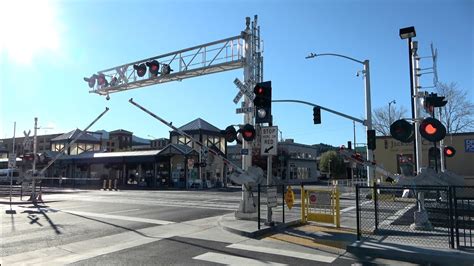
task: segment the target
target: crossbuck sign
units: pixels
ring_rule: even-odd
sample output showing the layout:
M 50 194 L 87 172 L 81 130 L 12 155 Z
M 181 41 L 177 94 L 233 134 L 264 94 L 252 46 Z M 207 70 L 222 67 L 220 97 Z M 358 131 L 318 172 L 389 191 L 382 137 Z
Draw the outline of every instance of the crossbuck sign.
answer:
M 277 126 L 274 126 L 270 127 L 262 127 L 261 130 L 261 155 L 277 155 L 278 133 L 278 128 Z

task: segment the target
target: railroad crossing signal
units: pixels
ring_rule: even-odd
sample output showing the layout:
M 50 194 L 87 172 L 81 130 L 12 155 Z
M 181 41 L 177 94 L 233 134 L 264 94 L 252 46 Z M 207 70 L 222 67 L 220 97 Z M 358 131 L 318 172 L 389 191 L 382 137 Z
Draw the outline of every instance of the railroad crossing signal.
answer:
M 392 137 L 397 140 L 405 143 L 409 143 L 413 141 L 414 139 L 414 132 L 413 125 L 403 119 L 401 119 L 396 121 L 390 125 L 390 132 Z
M 446 129 L 444 125 L 438 120 L 430 117 L 423 120 L 420 125 L 419 128 L 421 136 L 427 140 L 432 142 L 436 142 L 442 140 L 446 135 Z
M 446 157 L 453 157 L 456 153 L 456 151 L 454 147 L 450 146 L 446 146 L 443 151 L 443 152 Z

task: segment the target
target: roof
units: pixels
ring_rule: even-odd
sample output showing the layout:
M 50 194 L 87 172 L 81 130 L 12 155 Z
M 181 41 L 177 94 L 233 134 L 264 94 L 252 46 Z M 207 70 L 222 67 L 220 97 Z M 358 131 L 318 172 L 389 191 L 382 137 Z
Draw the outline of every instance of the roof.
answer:
M 119 130 L 115 130 L 108 133 L 111 134 L 125 134 L 132 135 L 133 133 L 129 131 L 122 129 L 117 129 Z
M 161 155 L 174 154 L 179 154 L 186 155 L 194 152 L 197 153 L 195 150 L 187 145 L 179 144 L 168 144 L 161 150 L 159 154 Z
M 58 141 L 67 141 L 72 140 L 82 133 L 82 131 L 78 129 L 76 129 L 66 133 L 52 139 L 50 140 L 55 142 Z M 78 139 L 77 140 L 77 141 L 82 142 L 86 141 L 87 142 L 99 142 L 101 141 L 92 135 L 86 132 Z
M 179 129 L 183 131 L 203 130 L 214 132 L 219 132 L 219 134 L 221 130 L 204 120 L 200 118 L 198 118 L 180 127 Z

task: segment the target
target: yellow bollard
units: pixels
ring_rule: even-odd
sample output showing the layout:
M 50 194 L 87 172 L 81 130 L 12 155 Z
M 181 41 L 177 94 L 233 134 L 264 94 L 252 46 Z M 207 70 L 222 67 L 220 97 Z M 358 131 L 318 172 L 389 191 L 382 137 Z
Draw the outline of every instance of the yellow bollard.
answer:
M 301 185 L 301 219 L 302 223 L 306 223 L 308 221 L 306 221 L 305 204 L 305 192 L 304 187 L 305 186 Z
M 340 197 L 338 188 L 336 186 L 335 191 L 335 211 L 336 227 L 339 228 L 340 228 Z

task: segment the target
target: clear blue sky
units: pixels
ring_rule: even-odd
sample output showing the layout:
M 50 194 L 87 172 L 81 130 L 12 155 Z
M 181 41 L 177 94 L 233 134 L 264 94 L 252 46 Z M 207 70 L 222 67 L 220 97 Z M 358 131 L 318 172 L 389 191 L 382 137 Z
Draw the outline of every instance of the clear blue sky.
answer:
M 337 57 L 324 57 L 308 60 L 304 57 L 310 53 L 339 53 L 361 60 L 369 59 L 371 66 L 372 108 L 387 106 L 392 99 L 409 110 L 409 76 L 407 42 L 399 37 L 399 28 L 415 25 L 420 56 L 430 56 L 430 42 L 439 50 L 438 71 L 440 81 L 457 83 L 473 97 L 474 77 L 474 0 L 397 1 L 354 0 L 340 1 L 216 1 L 113 1 L 27 1 L 23 6 L 16 1 L 1 0 L 0 8 L 0 138 L 13 136 L 13 122 L 17 121 L 17 136 L 33 127 L 34 117 L 39 117 L 39 126 L 53 128 L 40 130 L 39 134 L 69 131 L 76 128 L 85 128 L 107 105 L 111 109 L 91 130 L 104 130 L 126 129 L 141 137 L 168 137 L 169 129 L 127 102 L 131 97 L 178 127 L 199 117 L 222 129 L 231 124 L 243 123 L 243 116 L 235 114 L 236 106 L 232 101 L 237 91 L 232 81 L 237 77 L 243 79 L 243 69 L 112 94 L 110 102 L 97 95 L 88 93 L 89 89 L 83 78 L 100 70 L 236 35 L 245 28 L 245 17 L 258 15 L 264 46 L 264 79 L 273 81 L 273 99 L 296 99 L 309 101 L 357 117 L 364 118 L 364 80 L 355 74 L 363 66 Z M 313 125 L 311 106 L 273 103 L 274 124 L 279 126 L 284 138 L 294 138 L 297 142 L 309 144 L 322 143 L 341 145 L 354 138 L 352 121 L 322 112 L 322 125 Z M 357 142 L 365 142 L 364 127 L 357 125 Z M 422 80 L 422 86 L 432 86 L 432 76 L 426 75 Z M 431 60 L 422 60 L 422 67 L 431 67 Z

